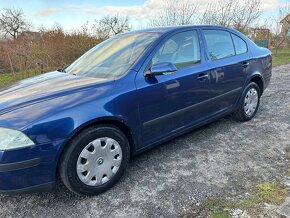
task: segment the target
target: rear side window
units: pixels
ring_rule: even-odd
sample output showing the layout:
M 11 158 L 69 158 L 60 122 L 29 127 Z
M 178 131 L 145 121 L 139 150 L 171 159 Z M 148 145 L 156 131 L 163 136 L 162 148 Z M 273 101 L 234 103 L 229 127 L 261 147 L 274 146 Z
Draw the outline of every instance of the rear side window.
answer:
M 212 60 L 218 60 L 223 58 L 230 57 L 235 55 L 235 51 L 232 39 L 230 33 L 226 31 L 220 30 L 203 30 L 206 42 L 208 49 L 209 55 Z
M 195 31 L 187 31 L 189 32 L 185 32 L 179 33 L 173 36 L 166 41 L 160 48 L 155 55 L 152 60 L 152 64 L 160 63 L 165 62 L 172 62 L 179 69 L 197 64 L 201 62 L 200 49 L 199 41 L 197 32 Z
M 248 49 L 247 50 L 247 45 L 244 40 L 243 40 L 239 37 L 233 34 L 232 33 L 232 37 L 234 44 L 237 56 L 239 54 L 241 54 L 246 53 Z

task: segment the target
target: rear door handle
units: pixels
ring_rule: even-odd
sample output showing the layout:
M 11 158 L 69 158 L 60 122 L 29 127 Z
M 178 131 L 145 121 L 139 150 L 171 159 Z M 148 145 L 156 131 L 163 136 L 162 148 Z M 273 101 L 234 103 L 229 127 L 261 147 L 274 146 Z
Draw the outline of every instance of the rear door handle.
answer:
M 203 74 L 198 74 L 200 75 L 196 78 L 200 81 L 205 81 L 203 80 L 208 79 L 209 75 L 207 74 L 201 73 Z
M 243 68 L 247 68 L 248 67 L 250 63 L 246 61 L 244 62 L 243 62 L 242 66 Z

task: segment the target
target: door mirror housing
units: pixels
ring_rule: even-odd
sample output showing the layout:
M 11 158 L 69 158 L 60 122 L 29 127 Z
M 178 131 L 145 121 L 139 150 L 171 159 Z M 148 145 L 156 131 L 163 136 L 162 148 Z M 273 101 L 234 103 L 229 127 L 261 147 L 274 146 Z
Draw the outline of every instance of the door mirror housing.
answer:
M 68 66 L 64 66 L 61 68 L 56 70 L 59 72 L 64 72 L 65 74 L 65 71 Z
M 145 74 L 145 76 L 150 76 L 165 75 L 175 73 L 177 70 L 176 66 L 173 63 L 169 62 L 163 62 L 161 63 L 157 63 L 153 65 L 152 66 Z

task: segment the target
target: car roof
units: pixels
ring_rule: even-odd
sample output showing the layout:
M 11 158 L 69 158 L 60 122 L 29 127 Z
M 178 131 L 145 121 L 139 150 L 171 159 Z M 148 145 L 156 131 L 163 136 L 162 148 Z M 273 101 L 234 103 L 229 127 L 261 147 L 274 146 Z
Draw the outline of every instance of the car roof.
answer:
M 192 28 L 220 28 L 224 29 L 233 30 L 233 28 L 223 26 L 213 25 L 184 25 L 182 26 L 175 26 L 159 27 L 144 29 L 137 30 L 129 32 L 127 33 L 139 33 L 154 32 L 165 33 L 177 30 L 184 30 Z

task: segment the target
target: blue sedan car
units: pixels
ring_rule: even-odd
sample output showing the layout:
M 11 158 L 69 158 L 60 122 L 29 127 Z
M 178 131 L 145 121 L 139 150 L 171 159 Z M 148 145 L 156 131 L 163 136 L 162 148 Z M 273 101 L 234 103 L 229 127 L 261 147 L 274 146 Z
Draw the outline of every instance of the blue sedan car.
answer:
M 5 90 L 0 92 L 0 193 L 12 193 L 46 191 L 53 188 L 58 175 L 66 187 L 73 192 L 82 195 L 95 195 L 107 190 L 117 183 L 125 171 L 130 157 L 200 126 L 232 113 L 238 120 L 247 121 L 254 117 L 258 109 L 261 96 L 268 85 L 271 77 L 272 61 L 271 52 L 267 49 L 258 47 L 244 35 L 234 29 L 218 26 L 183 26 L 152 29 L 130 32 L 116 36 L 103 42 L 90 50 L 65 69 L 44 74 L 36 77 L 21 81 Z

